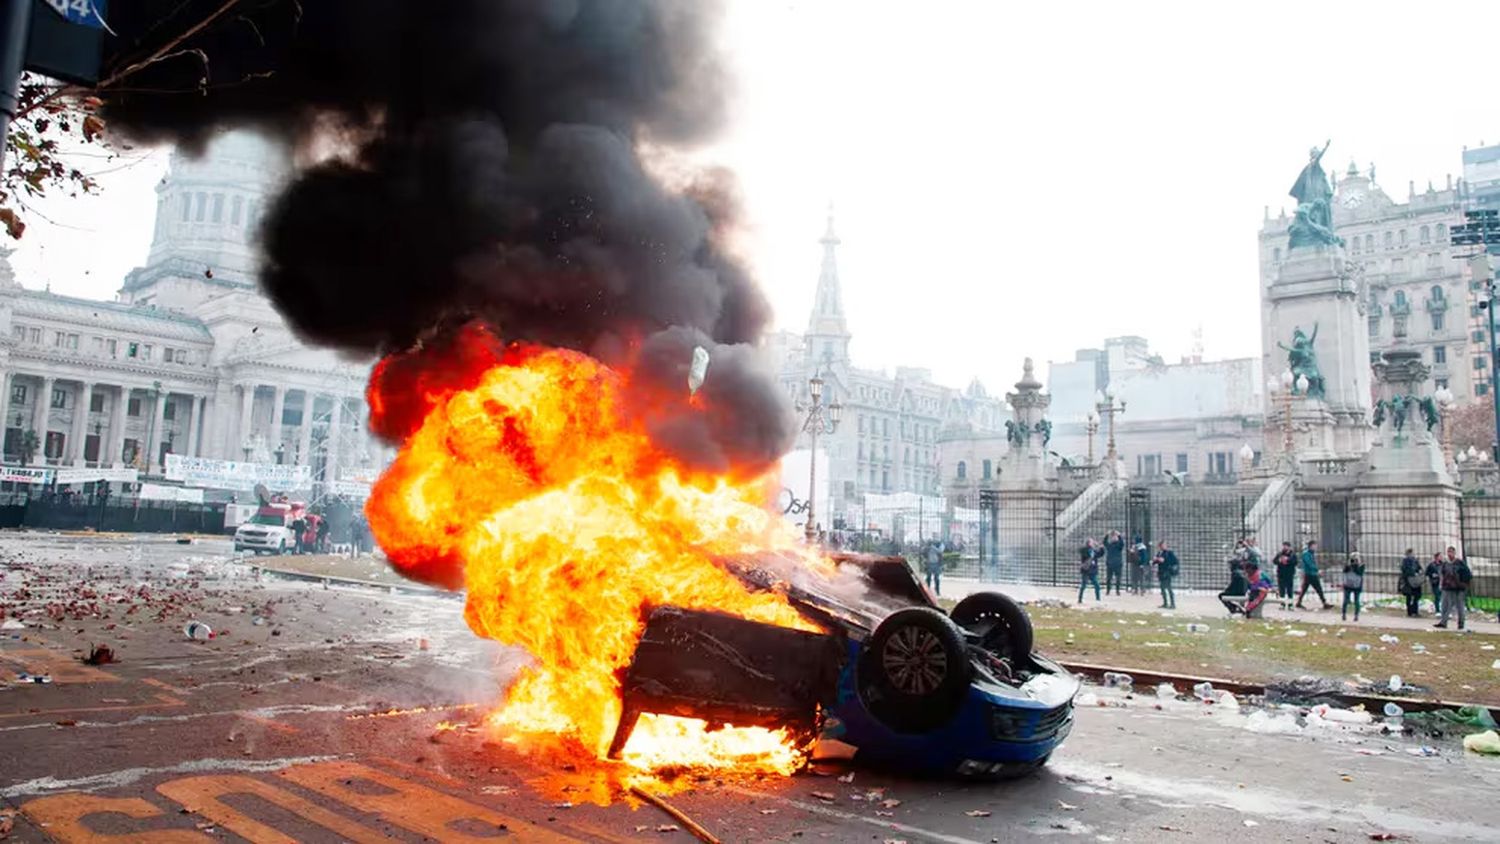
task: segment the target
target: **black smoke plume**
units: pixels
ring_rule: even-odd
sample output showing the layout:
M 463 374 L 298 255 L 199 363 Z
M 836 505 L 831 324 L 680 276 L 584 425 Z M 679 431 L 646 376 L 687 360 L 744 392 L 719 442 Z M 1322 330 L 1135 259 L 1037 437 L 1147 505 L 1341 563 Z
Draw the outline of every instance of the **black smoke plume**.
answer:
M 692 0 L 244 0 L 181 43 L 170 40 L 222 9 L 224 0 L 159 0 L 131 6 L 110 23 L 119 34 L 117 69 L 169 47 L 165 57 L 134 71 L 105 96 L 105 117 L 111 128 L 139 141 L 171 140 L 195 149 L 223 128 L 255 128 L 302 149 L 333 138 L 347 153 L 300 171 L 267 215 L 262 231 L 264 288 L 297 332 L 313 342 L 356 352 L 384 354 L 431 342 L 471 319 L 483 320 L 504 338 L 574 348 L 609 360 L 636 359 L 659 382 L 685 371 L 696 343 L 713 357 L 705 390 L 718 412 L 706 415 L 653 409 L 660 440 L 699 465 L 719 468 L 724 461 L 770 462 L 788 447 L 793 433 L 786 401 L 749 349 L 769 316 L 766 301 L 723 240 L 734 227 L 732 194 L 717 177 L 668 187 L 644 165 L 642 151 L 690 147 L 711 139 L 725 118 L 725 74 L 712 45 L 718 5 Z M 677 400 L 688 403 L 685 376 Z

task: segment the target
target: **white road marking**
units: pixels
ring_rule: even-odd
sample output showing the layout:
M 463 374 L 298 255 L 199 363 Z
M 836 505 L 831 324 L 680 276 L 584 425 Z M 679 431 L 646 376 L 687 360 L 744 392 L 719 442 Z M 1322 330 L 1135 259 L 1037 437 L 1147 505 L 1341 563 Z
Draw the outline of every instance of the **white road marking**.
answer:
M 228 771 L 257 773 L 278 770 L 296 765 L 342 759 L 346 755 L 318 755 L 264 760 L 204 758 L 162 767 L 138 767 L 66 780 L 48 776 L 16 784 L 0 790 L 0 799 L 69 791 L 91 791 L 128 785 L 146 777 L 161 774 L 196 773 L 215 771 Z
M 977 840 L 943 833 L 879 818 L 872 818 L 831 808 L 827 806 L 815 804 L 736 786 L 726 786 L 725 790 L 760 799 L 773 801 L 808 812 L 844 821 L 857 821 L 883 829 L 904 833 L 944 844 L 982 844 Z

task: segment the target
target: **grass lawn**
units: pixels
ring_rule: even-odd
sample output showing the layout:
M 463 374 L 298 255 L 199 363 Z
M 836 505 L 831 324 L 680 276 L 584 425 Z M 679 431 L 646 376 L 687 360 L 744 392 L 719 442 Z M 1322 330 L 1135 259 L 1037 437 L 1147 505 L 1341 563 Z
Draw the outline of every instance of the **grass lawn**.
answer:
M 1500 656 L 1500 636 L 1448 631 L 1386 631 L 1332 623 L 1299 623 L 1165 618 L 1153 613 L 1124 613 L 1031 605 L 1028 609 L 1036 632 L 1036 649 L 1061 660 L 1230 679 L 1260 684 L 1312 674 L 1338 681 L 1386 683 L 1392 674 L 1399 674 L 1407 684 L 1430 689 L 1431 696 L 1451 701 L 1500 706 L 1500 668 L 1491 667 Z M 1188 623 L 1208 624 L 1210 633 L 1189 633 Z M 1399 643 L 1382 643 L 1381 634 L 1397 636 Z M 1368 652 L 1356 649 L 1358 643 L 1370 645 Z M 1418 644 L 1426 647 L 1425 654 L 1412 650 Z M 1302 631 L 1305 636 L 1288 635 L 1288 631 Z

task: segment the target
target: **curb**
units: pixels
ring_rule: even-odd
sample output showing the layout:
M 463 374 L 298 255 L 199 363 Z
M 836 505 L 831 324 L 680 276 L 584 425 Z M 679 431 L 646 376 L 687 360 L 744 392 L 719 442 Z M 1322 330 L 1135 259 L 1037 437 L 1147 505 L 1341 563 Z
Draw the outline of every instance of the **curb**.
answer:
M 282 579 L 324 584 L 328 585 L 333 584 L 373 589 L 393 594 L 403 594 L 442 598 L 446 597 L 461 598 L 464 593 L 447 591 L 412 583 L 404 583 L 392 584 L 339 576 L 317 574 L 292 570 L 274 568 L 262 565 L 250 564 L 251 570 L 256 573 L 268 575 Z

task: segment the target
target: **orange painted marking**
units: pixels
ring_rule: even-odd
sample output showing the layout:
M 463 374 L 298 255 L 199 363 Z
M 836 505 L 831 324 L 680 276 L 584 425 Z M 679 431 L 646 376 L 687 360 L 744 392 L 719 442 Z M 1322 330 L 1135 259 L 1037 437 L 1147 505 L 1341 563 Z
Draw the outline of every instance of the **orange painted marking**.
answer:
M 238 716 L 247 721 L 253 722 L 275 731 L 290 734 L 296 734 L 302 731 L 295 726 L 278 721 L 274 719 L 242 713 Z
M 91 844 L 95 842 L 115 842 L 119 844 L 200 844 L 217 840 L 193 830 L 159 828 L 128 833 L 102 833 L 91 828 L 84 821 L 91 816 L 106 814 L 119 814 L 134 819 L 150 819 L 166 817 L 167 813 L 142 798 L 110 798 L 78 793 L 65 793 L 31 800 L 21 806 L 22 812 L 45 830 L 45 834 L 64 844 Z
M 298 766 L 277 772 L 278 776 L 363 811 L 377 814 L 383 822 L 441 841 L 490 841 L 494 836 L 470 835 L 452 827 L 456 822 L 468 820 L 506 828 L 514 840 L 547 844 L 577 840 L 426 787 L 400 780 L 388 773 L 351 762 L 336 761 Z
M 270 784 L 249 777 L 236 775 L 209 775 L 179 779 L 159 784 L 156 790 L 189 810 L 205 817 L 255 844 L 296 844 L 296 839 L 277 830 L 224 803 L 220 798 L 235 795 L 252 795 L 282 808 L 301 818 L 325 828 L 346 840 L 367 844 L 382 844 L 386 837 L 353 821 Z
M 41 719 L 50 716 L 65 714 L 76 714 L 98 712 L 118 712 L 157 709 L 184 705 L 184 701 L 159 693 L 155 698 L 156 703 L 109 705 L 94 707 L 82 707 L 39 709 L 35 712 L 0 713 L 0 720 L 18 718 L 32 717 Z

